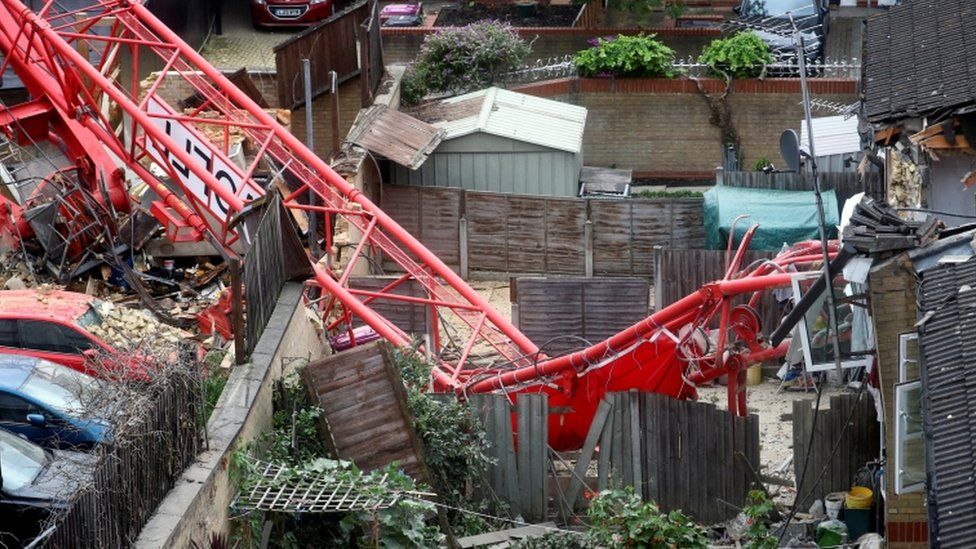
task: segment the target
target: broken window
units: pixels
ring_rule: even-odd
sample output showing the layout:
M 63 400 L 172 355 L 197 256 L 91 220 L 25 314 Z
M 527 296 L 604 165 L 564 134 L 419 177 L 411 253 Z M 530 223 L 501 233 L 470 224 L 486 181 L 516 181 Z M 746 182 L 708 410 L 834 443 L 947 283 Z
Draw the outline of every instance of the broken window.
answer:
M 868 363 L 866 349 L 873 347 L 873 336 L 870 332 L 870 318 L 867 313 L 863 297 L 856 289 L 860 285 L 850 284 L 838 277 L 834 281 L 837 304 L 836 318 L 840 334 L 839 343 L 841 354 L 841 367 L 846 368 L 866 367 Z M 829 310 L 827 304 L 827 292 L 822 292 L 815 302 L 794 328 L 794 336 L 801 340 L 806 369 L 808 373 L 831 370 L 835 367 L 833 340 L 835 336 L 829 328 Z M 821 274 L 814 273 L 798 273 L 793 276 L 792 285 L 794 304 L 798 303 Z
M 919 491 L 924 487 L 925 475 L 925 462 L 921 400 L 921 383 L 917 380 L 896 385 L 895 390 L 896 429 L 895 434 L 895 493 L 900 494 Z

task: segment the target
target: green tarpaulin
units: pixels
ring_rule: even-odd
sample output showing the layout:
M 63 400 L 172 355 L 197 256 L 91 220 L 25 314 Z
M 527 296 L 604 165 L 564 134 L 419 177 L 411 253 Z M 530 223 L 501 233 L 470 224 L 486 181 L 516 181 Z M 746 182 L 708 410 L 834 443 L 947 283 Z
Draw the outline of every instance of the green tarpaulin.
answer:
M 718 185 L 704 193 L 704 218 L 706 233 L 706 246 L 710 249 L 723 249 L 727 247 L 732 221 L 744 213 L 751 217 L 738 221 L 735 230 L 736 245 L 751 225 L 760 224 L 749 249 L 758 250 L 778 251 L 784 243 L 791 244 L 804 240 L 819 239 L 817 210 L 815 193 L 811 191 L 791 191 L 729 187 Z M 823 196 L 826 225 L 830 239 L 836 235 L 836 227 L 839 223 L 838 205 L 836 195 L 833 191 L 824 191 Z

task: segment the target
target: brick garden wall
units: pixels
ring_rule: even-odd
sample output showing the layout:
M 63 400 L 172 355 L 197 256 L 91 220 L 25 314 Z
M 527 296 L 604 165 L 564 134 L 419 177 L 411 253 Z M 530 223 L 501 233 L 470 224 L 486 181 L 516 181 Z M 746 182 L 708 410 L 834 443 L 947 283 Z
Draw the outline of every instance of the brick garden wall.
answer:
M 722 148 L 719 130 L 708 122 L 712 114 L 691 80 L 639 79 L 560 79 L 518 87 L 516 91 L 569 102 L 586 107 L 588 112 L 583 149 L 586 165 L 631 168 L 640 175 L 659 177 L 711 177 L 713 170 L 722 163 Z M 736 126 L 741 137 L 745 168 L 749 169 L 760 157 L 779 163 L 779 137 L 786 128 L 798 129 L 803 116 L 798 79 L 737 80 L 729 99 Z M 856 83 L 849 80 L 818 79 L 811 84 L 813 97 L 848 104 L 856 100 Z M 703 82 L 707 92 L 716 93 L 723 89 L 724 82 L 710 80 Z
M 330 94 L 324 94 L 312 100 L 314 139 L 313 151 L 320 157 L 327 159 L 332 149 L 331 140 L 332 125 L 331 105 L 332 99 Z M 339 130 L 340 140 L 345 139 L 361 107 L 361 92 L 358 76 L 339 85 Z M 306 133 L 305 111 L 303 106 L 292 110 L 291 127 L 291 132 L 305 143 Z M 295 85 L 301 85 L 300 81 Z
M 525 40 L 532 42 L 532 53 L 527 57 L 530 60 L 562 56 L 574 53 L 589 46 L 588 41 L 597 37 L 621 34 L 634 34 L 642 32 L 638 29 L 522 28 L 517 30 Z M 416 57 L 425 36 L 436 31 L 436 28 L 382 28 L 384 59 L 387 64 L 404 63 L 410 62 Z M 714 29 L 676 28 L 650 29 L 642 31 L 649 34 L 656 33 L 658 38 L 675 50 L 679 57 L 700 54 L 704 46 L 721 34 Z
M 893 411 L 894 387 L 898 380 L 899 334 L 915 331 L 914 325 L 917 321 L 914 271 L 905 253 L 874 268 L 870 274 L 871 310 L 874 326 L 878 357 L 879 378 L 885 406 L 885 422 L 889 427 L 886 433 L 886 445 L 888 449 L 889 469 L 893 466 L 895 441 L 894 436 L 895 417 Z M 928 546 L 928 519 L 925 506 L 925 491 L 896 495 L 894 491 L 894 473 L 886 475 L 887 511 L 887 536 L 890 549 L 921 549 Z

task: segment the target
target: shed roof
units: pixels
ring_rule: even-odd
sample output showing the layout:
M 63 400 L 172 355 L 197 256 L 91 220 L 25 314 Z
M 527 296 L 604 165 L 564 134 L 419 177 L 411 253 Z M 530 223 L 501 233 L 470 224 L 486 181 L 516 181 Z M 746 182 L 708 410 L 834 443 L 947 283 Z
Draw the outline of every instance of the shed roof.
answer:
M 976 25 L 976 4 L 970 0 L 912 0 L 869 19 L 867 25 L 867 50 L 864 76 L 867 116 L 871 122 L 894 122 L 903 118 L 924 116 L 940 109 L 956 107 L 976 102 L 976 38 L 971 31 Z
M 411 111 L 412 115 L 445 131 L 444 139 L 448 140 L 479 132 L 559 150 L 575 153 L 581 152 L 587 110 L 583 107 L 492 87 L 463 95 L 426 104 Z
M 855 116 L 847 119 L 842 115 L 826 117 L 813 118 L 812 122 L 815 151 L 818 157 L 859 152 L 861 148 L 861 142 L 858 130 L 858 120 Z M 808 150 L 808 130 L 806 122 L 801 120 L 801 149 Z
M 347 137 L 348 140 L 373 152 L 382 155 L 399 164 L 412 169 L 418 168 L 442 140 L 444 131 L 406 114 L 390 109 L 384 105 L 374 105 L 359 115 Z

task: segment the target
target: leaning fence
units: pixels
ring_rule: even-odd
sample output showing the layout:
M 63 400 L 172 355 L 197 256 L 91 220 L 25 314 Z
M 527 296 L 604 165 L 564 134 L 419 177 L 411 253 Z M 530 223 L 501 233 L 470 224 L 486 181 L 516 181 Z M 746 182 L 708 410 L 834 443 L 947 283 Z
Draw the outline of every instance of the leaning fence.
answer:
M 113 444 L 101 446 L 94 451 L 95 468 L 90 481 L 70 502 L 69 508 L 34 542 L 33 547 L 68 548 L 112 548 L 129 546 L 133 543 L 157 506 L 171 488 L 183 470 L 194 460 L 201 448 L 203 429 L 203 399 L 199 379 L 191 373 L 181 373 L 170 377 L 157 388 L 158 392 L 142 406 L 124 414 L 124 429 L 116 425 L 120 432 Z
M 537 523 L 557 515 L 565 521 L 586 504 L 584 494 L 630 486 L 647 501 L 654 501 L 667 511 L 680 509 L 706 525 L 721 522 L 735 516 L 744 504 L 748 490 L 759 482 L 759 418 L 754 415 L 743 418 L 732 416 L 710 404 L 676 400 L 665 395 L 632 391 L 608 394 L 599 404 L 592 425 L 574 467 L 547 444 L 549 415 L 572 412 L 551 408 L 545 394 L 520 394 L 513 407 L 505 395 L 472 394 L 468 402 L 485 427 L 492 462 L 486 476 L 485 495 L 490 502 L 501 503 L 498 510 Z

